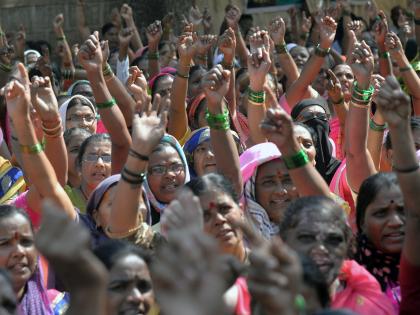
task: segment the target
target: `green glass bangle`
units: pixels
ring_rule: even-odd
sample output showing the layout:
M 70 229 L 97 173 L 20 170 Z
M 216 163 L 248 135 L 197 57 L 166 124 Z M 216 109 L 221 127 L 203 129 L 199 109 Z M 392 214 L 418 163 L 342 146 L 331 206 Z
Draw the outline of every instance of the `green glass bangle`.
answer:
M 7 65 L 2 63 L 0 63 L 0 70 L 1 70 L 8 73 L 11 72 L 12 68 L 12 66 L 11 65 Z
M 248 96 L 248 100 L 255 103 L 264 103 L 265 101 L 265 97 L 256 97 L 249 95 Z
M 113 72 L 111 66 L 107 63 L 105 67 L 103 69 L 103 75 L 105 76 L 109 76 L 107 75 L 113 74 Z
M 233 70 L 234 66 L 234 65 L 233 61 L 231 64 L 226 63 L 224 59 L 223 59 L 221 63 L 222 67 L 227 70 Z
M 374 92 L 374 88 L 373 85 L 370 86 L 368 90 L 363 90 L 359 89 L 356 80 L 353 85 L 353 91 L 352 96 L 355 97 L 356 95 L 361 97 L 360 101 L 361 100 L 366 101 L 370 100 Z M 358 96 L 357 98 L 359 98 Z
M 43 143 L 37 143 L 34 145 L 20 145 L 20 148 L 22 153 L 31 154 L 37 154 L 43 151 L 44 149 L 44 147 Z
M 176 76 L 177 76 L 184 79 L 189 79 L 189 75 L 188 74 L 186 75 L 181 74 L 179 71 L 176 71 Z
M 148 59 L 151 60 L 158 60 L 159 58 L 159 52 L 154 52 L 156 53 L 149 52 L 147 56 Z
M 305 314 L 306 310 L 306 301 L 304 297 L 300 294 L 297 294 L 295 297 L 295 302 L 294 300 L 295 307 L 297 310 L 299 314 Z
M 376 124 L 373 119 L 370 119 L 369 124 L 370 129 L 374 131 L 381 132 L 385 131 L 388 127 L 388 125 L 386 123 L 382 125 Z
M 309 163 L 309 159 L 307 155 L 303 149 L 302 149 L 293 155 L 288 157 L 283 155 L 283 159 L 285 163 L 287 169 L 290 169 L 288 170 L 299 168 Z
M 287 45 L 285 44 L 277 44 L 276 46 L 275 44 L 275 49 L 278 54 L 285 54 L 289 53 L 288 48 L 287 50 Z
M 225 131 L 230 129 L 230 125 L 229 121 L 225 121 L 227 122 L 219 123 L 212 123 L 208 122 L 208 124 L 211 130 L 212 129 L 217 130 L 221 130 Z
M 315 49 L 315 55 L 323 58 L 327 56 L 330 52 L 331 48 L 325 49 L 321 48 L 320 45 L 321 44 L 318 44 Z
M 410 64 L 409 66 L 405 67 L 403 67 L 399 68 L 399 71 L 402 72 L 410 71 L 412 69 L 412 65 Z
M 116 102 L 115 98 L 113 98 L 108 101 L 101 103 L 97 103 L 96 105 L 98 109 L 105 109 L 110 108 L 116 104 Z
M 60 37 L 57 37 L 56 40 L 58 41 L 62 41 L 66 40 L 66 37 L 64 36 Z
M 206 108 L 205 117 L 207 121 L 216 122 L 224 122 L 227 120 L 229 120 L 229 112 L 227 109 L 223 110 L 223 113 L 221 114 L 211 114 Z
M 389 52 L 387 51 L 384 52 L 379 54 L 379 57 L 383 59 L 388 59 L 390 56 Z

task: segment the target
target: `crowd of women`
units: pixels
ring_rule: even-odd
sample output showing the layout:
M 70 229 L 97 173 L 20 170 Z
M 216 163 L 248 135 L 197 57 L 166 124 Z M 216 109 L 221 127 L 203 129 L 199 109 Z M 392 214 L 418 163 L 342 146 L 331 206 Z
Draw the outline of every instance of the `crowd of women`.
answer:
M 416 314 L 420 308 L 420 54 L 420 2 L 414 0 L 407 9 L 397 6 L 388 15 L 369 2 L 366 6 L 367 19 L 355 15 L 347 0 L 338 1 L 313 13 L 306 7 L 289 10 L 287 22 L 279 16 L 259 27 L 234 4 L 225 7 L 224 19 L 217 37 L 210 13 L 194 5 L 179 24 L 172 12 L 144 29 L 136 27 L 132 8 L 125 3 L 99 31 L 90 31 L 85 14 L 87 3 L 79 0 L 74 4 L 81 40 L 79 44 L 66 40 L 63 13 L 54 18 L 55 49 L 47 41 L 27 39 L 23 28 L 16 31 L 0 27 L 0 314 L 39 315 L 50 314 L 249 315 L 351 314 L 370 315 Z

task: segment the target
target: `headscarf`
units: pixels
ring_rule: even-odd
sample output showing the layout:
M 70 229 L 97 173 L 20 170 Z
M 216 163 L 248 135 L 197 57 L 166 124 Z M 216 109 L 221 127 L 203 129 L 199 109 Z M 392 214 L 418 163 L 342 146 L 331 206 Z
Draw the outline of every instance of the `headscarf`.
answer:
M 172 77 L 174 77 L 175 73 L 176 73 L 176 69 L 172 67 L 165 67 L 161 69 L 160 73 L 159 73 L 152 77 L 149 81 L 149 86 L 150 90 L 153 90 L 154 86 L 155 83 L 158 78 L 163 76 L 168 75 Z
M 63 127 L 63 131 L 67 130 L 66 129 L 66 125 L 67 111 L 69 104 L 73 99 L 78 98 L 83 100 L 86 102 L 93 112 L 93 113 L 96 117 L 97 113 L 95 107 L 91 102 L 89 99 L 82 95 L 75 95 L 73 96 L 63 103 L 59 109 L 59 113 L 61 118 Z
M 321 175 L 329 185 L 341 162 L 333 157 L 333 148 L 329 138 L 330 128 L 329 121 L 318 118 L 313 118 L 303 123 L 310 127 L 315 131 L 316 135 L 315 144 L 316 142 L 316 168 Z M 292 109 L 291 114 L 292 118 L 295 120 L 304 109 L 311 106 L 318 106 L 322 107 L 328 116 L 330 113 L 326 100 L 321 98 L 312 98 L 310 99 L 305 99 L 300 102 Z
M 51 315 L 53 314 L 48 297 L 47 292 L 42 282 L 41 276 L 41 272 L 39 267 L 37 267 L 34 273 L 28 281 L 26 285 L 26 291 L 22 299 L 19 304 L 18 309 L 18 314 L 43 315 Z
M 192 99 L 189 103 L 187 107 L 188 120 L 190 128 L 193 128 L 191 129 L 198 127 L 198 122 L 196 125 L 195 119 L 196 113 L 201 103 L 206 97 L 206 96 L 203 92 Z
M 280 158 L 281 154 L 276 145 L 271 142 L 258 144 L 246 150 L 240 157 L 240 162 L 241 172 L 244 184 L 244 195 L 246 210 L 252 217 L 258 229 L 264 238 L 268 239 L 279 232 L 278 226 L 271 222 L 266 211 L 256 200 L 256 189 L 255 184 L 257 175 L 258 167 L 267 162 Z
M 206 141 L 210 140 L 210 127 L 203 127 L 198 129 L 191 133 L 191 134 L 184 144 L 183 148 L 188 164 L 191 178 L 195 178 L 197 175 L 194 169 L 194 152 L 200 144 Z M 232 135 L 236 143 L 239 148 L 239 154 L 243 153 L 242 152 L 242 148 L 239 136 L 236 132 L 231 130 Z
M 166 133 L 161 140 L 160 144 L 164 143 L 168 143 L 176 150 L 180 157 L 184 166 L 185 172 L 185 179 L 184 184 L 190 181 L 190 174 L 188 165 L 186 157 L 182 148 L 178 141 L 172 136 Z M 153 206 L 154 210 L 162 215 L 163 212 L 167 205 L 166 203 L 163 203 L 157 200 L 150 187 L 147 180 L 144 183 L 144 187 L 146 194 L 147 199 L 149 203 Z M 151 211 L 148 212 L 147 222 L 151 222 Z
M 68 96 L 73 96 L 73 92 L 74 90 L 77 86 L 77 85 L 81 84 L 85 84 L 90 85 L 90 81 L 86 80 L 79 80 L 75 82 L 68 88 L 67 93 Z
M 24 63 L 26 66 L 28 61 L 27 59 L 29 58 L 27 58 L 29 54 L 35 54 L 37 59 L 41 57 L 41 55 L 37 50 L 33 50 L 29 49 L 30 50 L 25 50 L 24 53 Z

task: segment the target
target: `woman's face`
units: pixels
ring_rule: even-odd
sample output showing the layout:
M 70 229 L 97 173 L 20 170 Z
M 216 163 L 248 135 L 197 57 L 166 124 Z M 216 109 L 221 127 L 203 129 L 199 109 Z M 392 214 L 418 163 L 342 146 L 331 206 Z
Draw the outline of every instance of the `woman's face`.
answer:
M 339 81 L 341 85 L 344 96 L 344 97 L 348 99 L 351 95 L 351 91 L 354 80 L 354 76 L 352 70 L 349 65 L 345 64 L 342 64 L 335 67 L 333 72 Z
M 216 162 L 214 154 L 212 150 L 210 140 L 202 142 L 195 150 L 193 154 L 194 160 L 194 170 L 198 176 L 202 176 L 209 173 L 213 173 L 217 172 Z
M 203 99 L 200 104 L 197 110 L 198 112 L 197 116 L 198 118 L 198 129 L 200 128 L 207 127 L 208 125 L 207 121 L 205 118 L 205 114 L 207 107 L 207 100 L 205 99 Z
M 285 209 L 290 202 L 298 197 L 298 193 L 290 177 L 288 170 L 281 159 L 277 159 L 266 163 L 258 167 L 256 181 L 256 200 L 266 211 L 271 221 L 278 224 L 281 222 Z
M 204 76 L 206 72 L 204 68 L 200 68 L 193 72 L 193 73 L 189 79 L 188 84 L 188 95 L 191 99 L 197 96 L 203 91 L 201 87 L 201 80 L 203 76 Z
M 74 176 L 80 176 L 80 173 L 76 166 L 76 160 L 80 147 L 83 142 L 87 137 L 88 136 L 82 133 L 76 133 L 71 136 L 71 137 L 70 141 L 66 148 L 67 149 L 68 161 L 68 173 Z
M 109 314 L 130 315 L 139 314 L 144 315 L 148 314 L 151 309 L 154 305 L 155 301 L 151 277 L 146 262 L 140 257 L 134 254 L 129 254 L 118 259 L 118 260 L 111 269 L 109 274 L 108 297 L 109 308 L 112 310 Z
M 213 237 L 218 241 L 221 252 L 226 254 L 230 254 L 237 257 L 243 252 L 243 236 L 240 231 L 231 226 L 228 220 L 234 220 L 238 221 L 243 219 L 243 213 L 241 209 L 231 197 L 226 193 L 218 189 L 211 189 L 200 196 L 200 203 L 203 209 L 204 229 L 205 233 Z
M 185 168 L 179 155 L 175 148 L 171 146 L 163 146 L 160 150 L 152 153 L 149 158 L 148 176 L 147 178 L 150 188 L 157 200 L 164 203 L 170 203 L 175 198 L 175 194 L 178 188 L 184 184 L 186 175 Z
M 308 50 L 304 47 L 300 46 L 297 46 L 292 49 L 291 49 L 290 53 L 298 68 L 301 69 L 302 69 L 304 65 L 305 65 L 309 58 L 309 54 Z
M 87 130 L 92 134 L 96 133 L 97 123 L 95 114 L 89 106 L 83 105 L 81 104 L 80 100 L 77 100 L 78 104 L 73 106 L 67 110 L 66 117 L 66 129 L 75 128 L 79 127 Z
M 84 96 L 89 99 L 92 103 L 93 104 L 95 104 L 95 101 L 92 88 L 91 88 L 90 84 L 84 83 L 80 83 L 76 85 L 72 92 L 72 95 L 80 95 Z
M 16 296 L 8 280 L 1 274 L 0 275 L 0 314 L 3 315 L 13 315 L 17 314 L 18 302 L 16 298 Z
M 316 162 L 315 159 L 316 155 L 316 151 L 311 134 L 310 133 L 305 127 L 299 125 L 295 125 L 294 128 L 295 135 L 301 147 L 305 152 L 308 156 L 310 162 L 315 166 Z
M 362 231 L 374 246 L 377 249 L 387 254 L 401 253 L 404 239 L 404 235 L 405 219 L 403 197 L 400 189 L 398 185 L 393 185 L 389 187 L 384 186 L 377 194 L 373 201 L 368 206 L 366 209 L 362 226 Z
M 104 193 L 103 197 L 99 206 L 97 210 L 96 208 L 93 213 L 93 217 L 98 227 L 100 226 L 104 229 L 109 225 L 111 213 L 112 205 L 115 195 L 117 189 L 117 185 L 113 185 Z
M 18 293 L 26 284 L 36 269 L 37 259 L 37 252 L 34 243 L 34 235 L 29 222 L 23 215 L 16 213 L 8 217 L 2 218 L 0 221 L 0 267 L 9 271 L 12 277 L 15 293 Z
M 88 145 L 84 154 L 83 157 L 81 173 L 83 181 L 92 189 L 96 188 L 98 184 L 111 175 L 111 143 L 108 141 L 102 141 L 100 142 L 93 142 Z
M 325 275 L 327 283 L 331 285 L 338 275 L 344 259 L 346 255 L 348 245 L 343 228 L 345 225 L 344 218 L 342 220 L 337 220 L 337 215 L 332 215 L 330 210 L 324 209 L 316 209 L 314 213 L 304 212 L 299 215 L 297 226 L 286 231 L 285 242 L 293 249 L 302 254 L 306 255 L 312 259 L 318 267 L 321 272 Z
M 236 87 L 236 91 L 237 105 L 240 112 L 246 116 L 247 116 L 247 89 L 249 85 L 250 81 L 248 72 L 244 72 L 243 74 L 239 76 L 235 83 Z
M 169 96 L 170 95 L 173 82 L 174 78 L 171 76 L 167 75 L 161 79 L 160 79 L 154 84 L 157 84 L 155 92 L 155 94 L 159 93 L 161 97 Z
M 318 105 L 311 105 L 313 106 L 308 106 L 303 109 L 299 114 L 296 119 L 297 123 L 298 122 L 304 123 L 313 118 L 319 117 L 320 116 L 325 117 L 327 120 L 328 118 L 326 115 L 325 109 L 322 106 Z

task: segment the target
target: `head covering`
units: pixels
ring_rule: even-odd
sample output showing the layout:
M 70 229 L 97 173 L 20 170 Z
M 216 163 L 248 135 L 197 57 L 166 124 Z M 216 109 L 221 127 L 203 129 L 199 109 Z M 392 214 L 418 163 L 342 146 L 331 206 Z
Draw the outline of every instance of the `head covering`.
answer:
M 187 160 L 190 172 L 191 178 L 195 178 L 197 176 L 194 169 L 194 152 L 200 144 L 206 141 L 210 141 L 210 127 L 203 127 L 196 130 L 191 133 L 189 137 L 186 141 L 183 147 L 184 152 Z M 242 144 L 241 144 L 239 136 L 236 132 L 231 130 L 232 135 L 237 145 L 241 148 Z
M 330 128 L 329 121 L 319 118 L 313 118 L 303 123 L 312 128 L 316 135 L 315 143 L 316 153 L 316 168 L 318 171 L 329 185 L 335 173 L 342 162 L 333 157 L 333 147 L 329 138 Z M 292 118 L 295 120 L 304 109 L 313 106 L 319 106 L 323 108 L 328 116 L 330 113 L 326 100 L 322 98 L 312 98 L 310 99 L 305 99 L 300 102 L 292 109 L 291 114 Z
M 116 174 L 109 177 L 103 180 L 95 189 L 91 194 L 87 203 L 86 209 L 86 213 L 92 216 L 93 210 L 98 209 L 101 202 L 105 194 L 108 190 L 108 189 L 117 184 L 121 177 L 120 174 Z
M 202 93 L 198 95 L 191 100 L 187 107 L 188 120 L 190 128 L 194 128 L 196 127 L 195 116 L 200 104 L 206 97 L 207 96 L 203 93 Z
M 34 273 L 28 281 L 26 285 L 26 291 L 22 299 L 19 304 L 18 309 L 18 314 L 44 315 L 51 315 L 53 314 L 48 297 L 47 291 L 42 282 L 41 271 L 38 265 Z
M 185 179 L 184 184 L 190 181 L 190 174 L 188 165 L 186 157 L 182 148 L 178 141 L 172 136 L 166 133 L 161 140 L 159 144 L 165 143 L 169 144 L 176 150 L 180 157 L 184 166 L 185 172 Z M 163 212 L 167 205 L 166 203 L 163 203 L 157 200 L 149 185 L 147 179 L 144 183 L 144 187 L 147 199 L 153 207 L 155 211 L 156 211 L 162 215 Z M 151 214 L 148 210 L 147 222 L 151 222 Z
M 41 55 L 37 50 L 33 50 L 29 49 L 30 50 L 25 50 L 24 55 L 24 64 L 27 65 L 27 56 L 30 54 L 35 54 L 37 58 L 37 59 L 41 57 Z
M 281 154 L 276 145 L 269 142 L 267 143 L 262 143 L 254 146 L 245 151 L 240 157 L 240 162 L 241 172 L 244 184 L 244 195 L 246 210 L 252 217 L 257 227 L 262 234 L 264 238 L 269 239 L 274 235 L 278 233 L 278 227 L 271 222 L 266 211 L 256 200 L 256 189 L 255 184 L 258 167 L 267 162 L 280 158 Z
M 298 46 L 298 45 L 294 43 L 290 43 L 286 45 L 286 47 L 289 52 L 294 48 Z
M 153 90 L 154 85 L 157 79 L 160 77 L 167 75 L 174 77 L 175 73 L 176 73 L 176 69 L 172 67 L 165 67 L 161 69 L 160 73 L 159 73 L 151 78 L 149 81 L 149 86 L 150 90 Z
M 95 107 L 91 102 L 89 99 L 82 95 L 75 95 L 73 96 L 63 103 L 59 109 L 59 113 L 61 118 L 63 127 L 63 131 L 67 130 L 66 129 L 66 119 L 67 111 L 69 104 L 72 100 L 76 98 L 84 100 L 92 110 L 95 116 L 97 115 L 97 113 Z
M 68 88 L 67 93 L 68 96 L 73 96 L 73 92 L 76 87 L 80 84 L 85 84 L 90 85 L 90 82 L 87 80 L 79 80 L 75 82 Z

